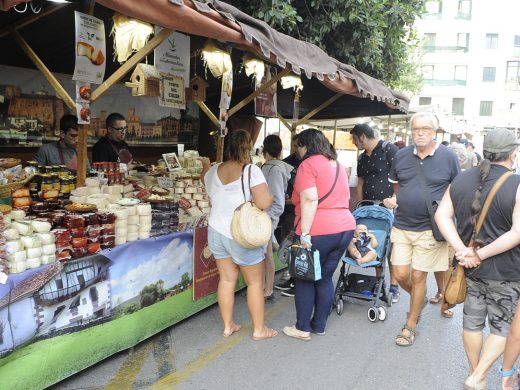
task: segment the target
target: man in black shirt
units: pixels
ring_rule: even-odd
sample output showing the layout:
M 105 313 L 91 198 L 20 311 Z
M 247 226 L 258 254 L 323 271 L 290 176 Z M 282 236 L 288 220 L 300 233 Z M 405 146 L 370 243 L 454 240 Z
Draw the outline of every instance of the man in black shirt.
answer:
M 107 117 L 106 121 L 107 135 L 99 139 L 93 147 L 93 162 L 120 162 L 128 164 L 132 161 L 132 155 L 130 152 L 128 144 L 124 140 L 126 135 L 127 129 L 126 119 L 120 113 L 112 113 Z
M 357 169 L 358 183 L 356 189 L 357 201 L 368 200 L 377 200 L 381 201 L 392 197 L 393 193 L 393 185 L 388 180 L 393 159 L 399 149 L 394 144 L 380 140 L 377 134 L 367 123 L 355 125 L 350 132 L 353 142 L 359 150 L 364 150 L 358 159 Z M 394 304 L 399 301 L 400 295 L 399 287 L 397 281 L 393 275 L 391 267 L 389 268 L 391 279 L 390 291 L 392 294 Z M 380 269 L 376 269 L 376 276 L 380 277 Z

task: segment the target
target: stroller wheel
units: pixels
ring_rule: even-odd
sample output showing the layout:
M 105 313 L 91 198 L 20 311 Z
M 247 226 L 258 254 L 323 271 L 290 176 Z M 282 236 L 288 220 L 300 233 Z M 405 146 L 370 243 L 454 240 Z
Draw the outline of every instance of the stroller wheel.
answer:
M 335 304 L 336 312 L 338 315 L 342 315 L 344 308 L 344 303 L 341 297 L 342 296 L 337 296 L 336 299 Z
M 386 314 L 386 309 L 383 307 L 378 307 L 379 320 L 382 321 L 384 321 L 386 318 L 387 312 Z
M 388 307 L 392 307 L 393 303 L 393 298 L 394 296 L 392 292 L 389 292 L 386 297 L 386 302 Z
M 367 312 L 367 316 L 369 321 L 372 322 L 376 322 L 379 318 L 379 312 L 377 307 L 370 307 Z

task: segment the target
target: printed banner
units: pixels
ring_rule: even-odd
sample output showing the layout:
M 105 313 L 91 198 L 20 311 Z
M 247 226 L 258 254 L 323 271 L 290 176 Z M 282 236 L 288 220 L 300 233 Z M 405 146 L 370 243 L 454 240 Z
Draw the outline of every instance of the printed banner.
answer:
M 154 66 L 159 72 L 176 75 L 180 77 L 184 80 L 184 85 L 189 85 L 190 69 L 190 37 L 186 35 L 177 32 L 173 32 L 167 39 L 154 49 Z M 162 30 L 160 27 L 156 27 L 155 34 L 157 34 Z
M 193 254 L 193 299 L 197 300 L 203 297 L 216 292 L 218 287 L 219 277 L 218 271 L 215 260 L 207 244 L 207 227 L 195 229 L 194 235 Z
M 75 58 L 76 56 L 74 73 L 72 79 L 99 84 L 103 82 L 106 63 L 106 53 L 105 30 L 103 21 L 92 16 L 75 11 L 76 51 Z

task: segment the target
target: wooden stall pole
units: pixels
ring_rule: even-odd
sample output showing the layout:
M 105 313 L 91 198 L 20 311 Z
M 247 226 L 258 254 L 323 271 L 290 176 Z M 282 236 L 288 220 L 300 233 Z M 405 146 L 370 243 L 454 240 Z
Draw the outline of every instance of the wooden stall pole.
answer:
M 294 129 L 298 126 L 305 123 L 308 120 L 328 106 L 330 105 L 338 99 L 344 94 L 342 93 L 337 93 L 337 94 L 333 96 L 319 106 L 315 109 L 306 114 L 306 115 L 295 123 L 291 124 Z
M 277 116 L 280 122 L 288 129 L 292 132 L 293 131 L 292 126 L 281 114 L 277 112 Z
M 87 152 L 88 144 L 88 133 L 91 127 L 87 124 L 79 125 L 79 129 L 78 142 L 76 147 L 77 155 L 76 187 L 81 187 L 85 185 L 85 181 L 87 172 L 87 166 L 88 156 Z M 85 3 L 85 12 L 92 16 L 94 13 L 95 1 L 90 0 Z
M 334 148 L 336 147 L 335 143 L 336 143 L 337 124 L 337 118 L 334 122 L 334 126 L 333 139 L 333 144 L 332 144 Z
M 37 67 L 42 73 L 51 86 L 55 91 L 59 98 L 61 98 L 69 108 L 74 112 L 76 111 L 76 106 L 74 101 L 69 95 L 63 87 L 29 45 L 21 36 L 16 30 L 12 29 L 11 28 L 10 32 L 20 46 Z
M 199 107 L 208 117 L 215 126 L 217 126 L 217 128 L 220 128 L 220 123 L 216 116 L 215 116 L 203 101 L 195 101 L 195 102 Z
M 219 135 L 217 142 L 217 149 L 216 162 L 221 162 L 223 161 L 224 153 L 224 141 L 225 137 L 220 137 Z

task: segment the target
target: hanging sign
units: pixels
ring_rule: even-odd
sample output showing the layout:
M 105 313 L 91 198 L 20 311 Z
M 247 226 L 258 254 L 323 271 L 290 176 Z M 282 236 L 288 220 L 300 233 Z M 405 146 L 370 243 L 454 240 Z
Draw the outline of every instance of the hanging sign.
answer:
M 95 17 L 75 11 L 75 28 L 76 34 L 75 67 L 73 76 L 73 80 L 79 80 L 96 84 L 100 84 L 103 82 L 106 64 L 106 53 L 105 30 L 103 21 Z
M 274 83 L 262 93 L 258 95 L 255 99 L 255 116 L 270 117 L 277 118 L 277 83 Z M 264 77 L 261 82 L 262 85 L 269 81 L 272 76 L 276 74 L 276 68 L 269 66 L 266 71 Z
M 186 106 L 185 101 L 185 93 L 184 80 L 180 77 L 175 75 L 167 74 L 161 74 L 162 78 L 160 84 L 160 88 L 159 105 L 165 107 L 169 107 L 181 109 L 185 109 Z
M 190 78 L 190 37 L 186 35 L 177 32 L 173 32 L 170 36 L 154 49 L 154 66 L 160 72 L 175 75 L 180 77 L 184 80 L 184 85 L 188 85 Z M 161 31 L 161 27 L 156 27 L 155 34 L 157 34 Z

